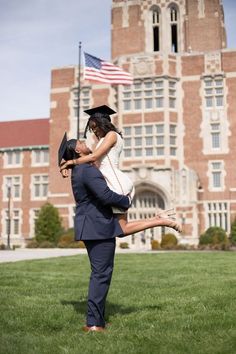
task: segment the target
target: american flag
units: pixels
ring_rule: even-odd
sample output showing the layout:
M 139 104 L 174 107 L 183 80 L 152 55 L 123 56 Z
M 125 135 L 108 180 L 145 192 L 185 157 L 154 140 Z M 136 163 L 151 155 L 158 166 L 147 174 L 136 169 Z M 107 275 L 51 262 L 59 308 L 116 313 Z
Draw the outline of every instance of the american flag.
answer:
M 84 77 L 85 79 L 104 83 L 130 85 L 133 81 L 131 74 L 125 71 L 119 67 L 112 64 L 104 60 L 98 58 L 84 52 L 85 58 L 85 64 Z

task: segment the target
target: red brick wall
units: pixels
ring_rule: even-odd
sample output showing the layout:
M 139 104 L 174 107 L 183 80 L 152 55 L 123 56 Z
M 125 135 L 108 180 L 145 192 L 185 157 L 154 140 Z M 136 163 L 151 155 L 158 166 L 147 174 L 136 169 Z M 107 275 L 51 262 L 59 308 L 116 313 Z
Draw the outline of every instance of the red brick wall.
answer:
M 139 53 L 144 51 L 144 28 L 143 24 L 140 24 L 141 18 L 140 5 L 133 5 L 128 7 L 129 17 L 128 21 L 129 25 L 128 27 L 123 27 L 122 20 L 122 15 L 123 11 L 121 7 L 112 9 L 112 57 L 113 59 L 121 55 L 125 55 L 130 54 Z
M 224 36 L 223 30 L 221 24 L 222 9 L 218 0 L 204 0 L 205 12 L 204 17 L 199 18 L 198 1 L 194 0 L 186 0 L 187 5 L 186 8 L 187 9 L 188 23 L 186 27 L 186 37 L 188 42 L 186 44 L 186 51 L 190 46 L 193 51 L 212 51 L 224 48 L 223 44 Z

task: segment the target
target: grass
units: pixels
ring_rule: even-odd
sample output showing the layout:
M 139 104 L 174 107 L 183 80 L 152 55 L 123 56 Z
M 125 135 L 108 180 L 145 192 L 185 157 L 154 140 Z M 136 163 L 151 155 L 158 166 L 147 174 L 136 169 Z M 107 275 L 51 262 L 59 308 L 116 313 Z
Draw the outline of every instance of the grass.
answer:
M 106 333 L 83 333 L 81 329 L 85 319 L 87 289 L 90 270 L 86 255 L 3 264 L 0 265 L 0 354 L 52 354 L 103 353 L 181 354 L 236 354 L 236 254 L 232 252 L 175 252 L 171 253 L 129 254 L 120 254 L 116 256 L 115 269 L 107 303 L 107 320 L 112 323 Z

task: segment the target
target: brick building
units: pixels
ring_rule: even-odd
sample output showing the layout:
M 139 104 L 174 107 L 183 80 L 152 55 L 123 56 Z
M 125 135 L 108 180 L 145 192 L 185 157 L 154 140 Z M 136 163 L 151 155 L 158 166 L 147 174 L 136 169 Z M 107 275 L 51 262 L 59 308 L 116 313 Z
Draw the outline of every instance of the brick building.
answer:
M 148 217 L 155 214 L 157 207 L 166 208 L 175 207 L 179 218 L 183 224 L 182 242 L 196 243 L 200 234 L 207 228 L 214 225 L 223 227 L 226 231 L 230 232 L 230 224 L 236 213 L 236 172 L 232 159 L 236 151 L 234 140 L 236 132 L 236 101 L 234 97 L 236 90 L 236 51 L 226 48 L 223 7 L 220 0 L 113 0 L 111 29 L 112 61 L 134 75 L 134 83 L 130 86 L 112 86 L 104 84 L 82 81 L 80 100 L 80 131 L 83 132 L 87 117 L 83 113 L 84 109 L 106 103 L 118 112 L 114 119 L 115 124 L 122 130 L 124 139 L 124 151 L 120 166 L 135 181 L 136 193 L 133 205 L 129 212 L 129 219 Z M 33 236 L 33 221 L 36 216 L 38 208 L 47 200 L 59 208 L 66 227 L 73 227 L 74 204 L 69 181 L 62 180 L 57 167 L 57 149 L 63 134 L 66 130 L 70 138 L 77 136 L 77 107 L 78 67 L 65 67 L 52 70 L 51 91 L 51 107 L 49 120 L 30 121 L 38 132 L 44 131 L 44 137 L 40 132 L 41 139 L 35 140 L 36 135 L 32 134 L 33 141 L 25 137 L 23 141 L 7 139 L 5 145 L 0 138 L 1 190 L 2 201 L 1 224 L 1 239 L 5 242 L 7 235 L 7 183 L 18 183 L 18 193 L 14 199 L 13 218 L 18 215 L 18 234 L 12 236 L 17 243 Z M 18 131 L 17 123 L 27 127 L 29 121 L 0 123 L 0 136 L 4 125 L 8 138 L 11 129 Z M 144 236 L 147 248 L 151 238 L 160 238 L 162 230 L 159 228 L 146 231 Z M 129 236 L 126 240 L 130 242 L 130 247 L 139 247 L 142 238 Z M 22 163 L 18 166 L 11 166 L 17 159 Z M 41 167 L 35 166 L 35 159 L 41 163 Z M 47 156 L 49 150 L 49 161 L 45 167 Z

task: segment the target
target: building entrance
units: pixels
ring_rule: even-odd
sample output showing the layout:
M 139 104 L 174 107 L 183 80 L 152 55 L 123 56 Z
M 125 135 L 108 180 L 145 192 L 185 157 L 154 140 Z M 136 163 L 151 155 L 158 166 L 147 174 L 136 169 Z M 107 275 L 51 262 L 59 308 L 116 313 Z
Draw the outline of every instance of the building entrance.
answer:
M 137 192 L 135 196 L 131 207 L 128 214 L 129 221 L 154 217 L 157 213 L 159 209 L 165 209 L 165 204 L 164 200 L 160 194 L 156 192 L 149 190 L 144 190 L 146 191 Z M 151 240 L 155 239 L 160 241 L 162 233 L 164 233 L 164 227 L 158 227 L 149 229 L 131 236 L 130 237 L 130 248 L 144 248 L 151 249 Z

